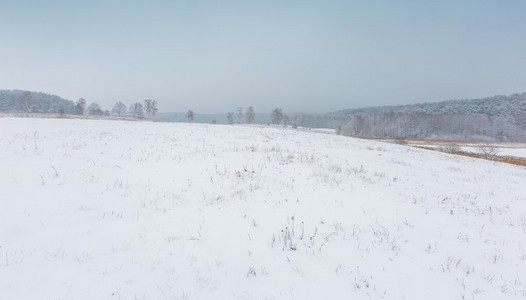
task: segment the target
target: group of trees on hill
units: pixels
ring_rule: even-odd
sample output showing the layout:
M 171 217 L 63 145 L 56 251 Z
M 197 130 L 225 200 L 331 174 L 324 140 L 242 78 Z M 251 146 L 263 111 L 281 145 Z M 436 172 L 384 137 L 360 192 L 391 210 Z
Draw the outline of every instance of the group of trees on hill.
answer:
M 484 114 L 442 114 L 438 115 L 419 113 L 380 113 L 382 114 L 364 115 L 353 115 L 341 124 L 341 133 L 366 137 L 390 137 L 423 139 L 421 138 L 438 139 L 473 140 L 518 141 L 526 141 L 526 114 L 518 114 L 510 116 L 506 115 L 497 115 L 493 116 Z
M 224 123 L 229 124 L 254 124 L 256 121 L 256 114 L 255 110 L 253 106 L 249 106 L 246 110 L 242 107 L 237 107 L 235 111 L 231 111 L 226 113 L 226 119 Z M 281 108 L 274 108 L 270 114 L 270 121 L 268 124 L 278 125 L 282 125 L 286 126 L 291 125 L 291 119 L 285 114 L 283 112 Z M 194 120 L 196 113 L 192 110 L 188 110 L 185 115 L 186 120 L 190 122 Z M 218 123 L 216 119 L 208 120 L 213 124 Z M 269 114 L 265 114 L 266 117 Z M 267 121 L 264 122 L 267 123 Z
M 463 100 L 395 106 L 390 106 L 344 110 L 322 115 L 298 116 L 296 120 L 300 126 L 334 128 L 341 134 L 363 137 L 394 138 L 476 140 L 497 141 L 526 141 L 526 93 L 507 96 L 497 96 L 472 100 Z
M 157 104 L 157 100 L 147 99 L 142 103 L 140 102 L 136 102 L 130 105 L 128 112 L 126 105 L 120 101 L 116 102 L 111 111 L 103 110 L 98 103 L 92 102 L 86 109 L 86 102 L 84 98 L 80 98 L 75 105 L 75 115 L 86 115 L 103 116 L 101 115 L 108 116 L 112 114 L 119 117 L 128 116 L 140 119 L 145 118 L 151 118 L 155 116 L 158 111 Z
M 9 112 L 36 113 L 62 113 L 73 114 L 75 111 L 75 105 L 72 101 L 64 99 L 58 96 L 38 92 L 34 92 L 19 90 L 0 90 L 0 111 Z
M 0 90 L 0 111 L 22 113 L 56 113 L 62 115 L 70 114 L 75 115 L 106 116 L 114 115 L 119 117 L 126 116 L 137 118 L 151 118 L 155 116 L 158 111 L 157 100 L 147 99 L 142 102 L 137 102 L 130 105 L 128 111 L 125 104 L 120 101 L 116 102 L 111 111 L 105 110 L 97 103 L 93 102 L 88 105 L 87 101 L 82 97 L 76 102 L 64 99 L 58 96 L 43 93 L 18 90 Z
M 245 112 L 243 108 L 244 107 L 237 107 L 236 112 L 236 113 L 232 112 L 228 112 L 226 116 L 226 123 L 228 124 L 232 124 L 236 123 L 240 124 L 244 123 L 247 124 L 251 124 L 255 122 L 255 118 L 256 114 L 254 108 L 250 105 L 246 110 Z
M 233 124 L 237 121 L 238 124 L 244 123 L 247 124 L 251 124 L 255 122 L 255 118 L 256 114 L 254 108 L 250 105 L 245 112 L 241 106 L 236 109 L 236 113 L 232 112 L 228 112 L 226 117 L 227 119 L 227 124 Z M 271 123 L 274 125 L 282 125 L 286 126 L 290 124 L 290 118 L 284 114 L 281 108 L 274 108 L 271 112 Z
M 448 101 L 408 105 L 376 107 L 344 110 L 326 114 L 296 116 L 293 121 L 279 108 L 273 109 L 270 116 L 271 123 L 275 125 L 313 127 L 334 128 L 341 134 L 363 137 L 394 138 L 434 139 L 494 140 L 499 141 L 526 141 L 526 93 L 507 96 L 497 96 L 479 99 Z M 153 117 L 158 113 L 157 101 L 150 99 L 133 103 L 127 107 L 122 101 L 116 102 L 111 111 L 105 110 L 96 102 L 89 103 L 81 97 L 76 103 L 55 95 L 19 90 L 0 90 L 0 111 L 23 113 L 49 113 L 81 115 L 131 117 L 140 119 Z M 252 105 L 245 110 L 240 106 L 233 112 L 228 112 L 226 116 L 226 124 L 242 123 L 254 124 L 256 114 Z M 186 119 L 191 122 L 195 119 L 195 111 L 187 110 Z
M 67 115 L 109 116 L 112 115 L 118 117 L 130 117 L 139 119 L 155 117 L 158 111 L 158 105 L 156 100 L 148 99 L 141 102 L 132 103 L 128 106 L 121 101 L 117 101 L 114 105 L 111 110 L 106 109 L 96 102 L 89 102 L 82 97 L 75 102 L 57 96 L 44 93 L 19 90 L 0 90 L 0 111 L 4 112 L 25 113 L 56 113 L 62 116 Z M 235 112 L 228 112 L 226 116 L 226 124 L 252 124 L 256 122 L 256 113 L 253 106 L 250 106 L 245 109 L 242 107 L 237 107 Z M 279 108 L 274 108 L 270 114 L 271 123 L 275 125 L 290 125 L 292 120 Z M 196 113 L 190 109 L 185 116 L 187 121 L 191 122 L 195 120 Z M 215 118 L 211 123 L 218 123 Z
M 83 115 L 100 116 L 104 115 L 109 117 L 110 113 L 110 112 L 106 110 L 103 110 L 99 104 L 95 102 L 90 103 L 88 107 L 85 99 L 81 98 L 80 98 L 75 105 L 75 109 L 74 114 L 77 115 Z

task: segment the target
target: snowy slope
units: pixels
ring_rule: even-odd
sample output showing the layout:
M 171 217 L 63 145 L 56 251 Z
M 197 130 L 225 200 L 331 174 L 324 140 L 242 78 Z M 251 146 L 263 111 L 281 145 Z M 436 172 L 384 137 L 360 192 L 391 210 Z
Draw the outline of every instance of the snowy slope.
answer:
M 0 118 L 0 299 L 463 299 L 518 299 L 526 297 L 526 168 L 391 144 L 282 128 L 113 121 Z

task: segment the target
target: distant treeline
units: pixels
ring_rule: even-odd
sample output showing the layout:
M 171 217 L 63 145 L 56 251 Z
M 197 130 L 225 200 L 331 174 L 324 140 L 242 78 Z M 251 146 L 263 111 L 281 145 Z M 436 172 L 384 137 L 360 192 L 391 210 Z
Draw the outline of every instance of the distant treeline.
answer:
M 75 103 L 72 101 L 64 99 L 58 96 L 39 92 L 34 92 L 19 90 L 0 90 L 0 111 L 9 112 L 32 113 L 62 113 L 73 114 L 75 111 Z
M 157 100 L 147 99 L 142 102 L 137 102 L 133 103 L 128 107 L 120 101 L 116 102 L 111 111 L 107 109 L 103 109 L 98 103 L 92 102 L 88 105 L 85 99 L 81 98 L 76 102 L 62 98 L 58 96 L 44 93 L 21 90 L 0 90 L 0 112 L 19 113 L 55 113 L 61 116 L 70 115 L 87 116 L 108 116 L 125 117 L 139 119 L 147 118 L 150 119 L 154 117 L 158 111 Z
M 335 128 L 342 134 L 364 137 L 434 139 L 494 140 L 501 141 L 526 141 L 526 93 L 507 96 L 497 96 L 480 99 L 447 101 L 409 105 L 377 107 L 357 109 L 349 109 L 321 115 L 295 117 L 299 126 Z
M 342 134 L 363 137 L 431 139 L 447 139 L 513 141 L 526 142 L 526 93 L 469 100 L 458 100 L 408 105 L 375 107 L 343 110 L 326 114 L 300 115 L 293 114 L 290 119 L 285 116 L 283 122 L 288 125 L 318 128 L 333 128 Z M 83 98 L 76 103 L 58 96 L 44 93 L 19 90 L 0 90 L 0 111 L 23 113 L 43 113 L 109 115 L 110 111 L 103 111 L 98 104 L 92 103 L 88 106 Z M 139 102 L 130 105 L 129 110 L 122 102 L 117 102 L 110 112 L 120 117 L 126 115 L 141 118 L 146 114 L 149 118 L 157 113 L 157 103 L 153 100 L 145 100 L 144 106 Z M 218 123 L 226 122 L 223 115 L 200 115 L 192 113 L 196 116 L 196 121 Z M 271 114 L 255 115 L 255 123 L 271 122 Z M 177 121 L 180 116 L 176 114 L 166 114 L 160 118 Z M 235 119 L 238 114 L 231 113 L 233 118 L 232 123 L 241 123 L 243 118 Z M 148 109 L 149 102 L 155 104 L 152 109 Z

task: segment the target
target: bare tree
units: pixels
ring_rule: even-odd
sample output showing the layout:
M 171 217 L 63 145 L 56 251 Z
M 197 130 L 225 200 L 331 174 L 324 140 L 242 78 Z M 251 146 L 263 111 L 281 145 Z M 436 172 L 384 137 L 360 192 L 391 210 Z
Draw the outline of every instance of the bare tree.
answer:
M 150 99 L 146 99 L 145 101 L 144 99 L 144 103 L 143 107 L 145 115 L 149 118 L 151 114 L 151 102 L 154 101 Z
M 237 113 L 238 123 L 240 124 L 242 121 L 244 116 L 243 109 L 242 107 L 237 107 Z
M 88 106 L 87 111 L 89 115 L 96 115 L 100 116 L 103 115 L 103 111 L 98 103 L 93 102 Z
M 254 122 L 255 118 L 255 112 L 253 107 L 251 106 L 249 106 L 245 113 L 245 122 L 249 124 L 252 124 Z
M 119 117 L 126 112 L 126 105 L 123 103 L 119 101 L 114 106 L 112 110 L 112 114 L 113 113 L 119 116 Z
M 233 124 L 234 122 L 234 113 L 232 112 L 228 112 L 227 115 L 227 124 Z
M 158 111 L 157 102 L 156 100 L 153 100 L 151 110 L 152 117 L 154 117 Z
M 186 114 L 186 117 L 189 122 L 192 122 L 194 120 L 195 114 L 193 110 L 188 110 Z
M 144 114 L 144 110 L 142 104 L 139 102 L 132 104 L 129 108 L 130 114 L 135 118 L 143 118 Z
M 283 120 L 283 113 L 281 109 L 282 108 L 276 108 L 272 110 L 271 117 L 272 123 L 275 125 L 281 124 Z
M 148 118 L 154 117 L 158 110 L 157 105 L 157 100 L 147 99 L 145 100 L 144 101 L 144 110 Z
M 478 147 L 479 152 L 487 159 L 493 160 L 494 159 L 497 157 L 500 151 L 496 145 L 489 143 L 488 143 Z
M 60 118 L 64 118 L 66 114 L 65 108 L 64 107 L 60 107 L 58 111 L 59 115 Z
M 27 113 L 31 112 L 31 93 L 28 91 L 24 92 L 18 99 L 18 103 L 20 111 L 27 112 Z
M 80 98 L 77 102 L 75 106 L 75 113 L 78 115 L 84 115 L 86 107 L 86 100 L 82 98 Z

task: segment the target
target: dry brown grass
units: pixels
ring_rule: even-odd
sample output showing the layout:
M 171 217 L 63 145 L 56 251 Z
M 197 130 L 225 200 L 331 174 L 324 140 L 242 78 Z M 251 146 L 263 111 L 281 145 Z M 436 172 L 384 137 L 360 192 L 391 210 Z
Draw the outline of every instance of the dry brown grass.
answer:
M 501 162 L 521 166 L 526 167 L 526 158 L 519 157 L 513 156 L 501 156 L 497 155 L 490 157 L 486 155 L 479 153 L 468 152 L 462 151 L 457 151 L 453 152 L 449 152 L 447 153 L 458 155 L 488 160 Z M 421 146 L 413 146 L 416 148 L 424 149 L 434 151 L 443 152 L 440 148 Z

